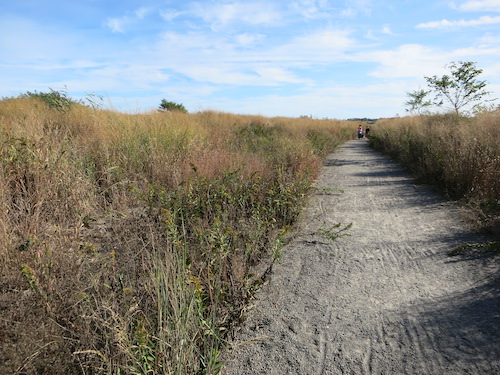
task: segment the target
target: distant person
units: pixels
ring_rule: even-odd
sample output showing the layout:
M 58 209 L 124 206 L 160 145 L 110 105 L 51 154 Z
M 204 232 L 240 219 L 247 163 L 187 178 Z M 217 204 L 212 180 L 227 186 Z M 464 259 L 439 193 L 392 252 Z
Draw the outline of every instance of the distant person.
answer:
M 367 126 L 365 130 L 365 137 L 368 138 L 370 130 L 369 126 Z
M 361 123 L 358 127 L 358 139 L 362 139 L 364 135 L 362 126 Z

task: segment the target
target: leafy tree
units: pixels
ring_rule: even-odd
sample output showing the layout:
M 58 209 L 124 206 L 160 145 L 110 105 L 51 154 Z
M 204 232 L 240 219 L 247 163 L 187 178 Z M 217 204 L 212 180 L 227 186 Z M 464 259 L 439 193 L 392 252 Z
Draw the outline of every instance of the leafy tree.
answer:
M 425 78 L 431 90 L 435 93 L 434 104 L 438 106 L 442 106 L 446 102 L 451 105 L 454 111 L 459 115 L 461 109 L 471 104 L 480 102 L 484 97 L 491 93 L 485 90 L 486 82 L 476 78 L 484 71 L 475 67 L 475 62 L 452 62 L 446 66 L 450 71 L 450 75 L 446 74 L 441 77 L 434 76 Z
M 187 109 L 182 104 L 173 102 L 171 101 L 167 101 L 166 99 L 162 99 L 161 103 L 159 107 L 160 110 L 171 111 L 179 111 L 184 113 L 188 113 Z
M 430 100 L 425 100 L 427 96 L 431 91 L 427 91 L 420 89 L 413 92 L 408 92 L 407 95 L 409 98 L 409 100 L 405 102 L 406 110 L 408 112 L 420 114 L 425 113 L 425 109 L 433 104 Z

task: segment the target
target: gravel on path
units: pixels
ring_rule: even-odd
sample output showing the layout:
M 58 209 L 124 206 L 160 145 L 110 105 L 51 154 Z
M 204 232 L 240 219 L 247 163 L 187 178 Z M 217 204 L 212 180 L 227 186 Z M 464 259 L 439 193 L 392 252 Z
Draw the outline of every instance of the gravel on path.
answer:
M 394 162 L 369 148 L 365 140 L 352 140 L 343 145 L 326 160 L 312 196 L 301 218 L 297 236 L 285 247 L 282 259 L 275 264 L 266 284 L 259 290 L 242 326 L 235 332 L 231 347 L 223 356 L 225 363 L 222 375 L 265 374 L 500 374 L 500 261 L 498 256 L 450 257 L 446 252 L 461 244 L 482 241 L 461 222 L 459 208 L 425 187 L 416 185 L 406 172 Z M 337 223 L 340 229 L 352 223 L 347 235 L 331 242 L 320 233 L 323 228 L 332 233 Z

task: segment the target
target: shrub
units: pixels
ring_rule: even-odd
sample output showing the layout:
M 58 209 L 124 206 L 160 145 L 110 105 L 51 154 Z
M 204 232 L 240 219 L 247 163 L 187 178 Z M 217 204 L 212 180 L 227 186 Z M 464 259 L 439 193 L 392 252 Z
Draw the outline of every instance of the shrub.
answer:
M 57 91 L 49 88 L 50 92 L 46 93 L 42 92 L 31 92 L 29 91 L 22 95 L 31 98 L 35 98 L 40 100 L 45 103 L 51 108 L 53 108 L 62 113 L 66 113 L 71 109 L 72 105 L 77 102 L 68 97 L 66 90 Z
M 185 113 L 189 112 L 186 109 L 183 104 L 177 103 L 172 101 L 168 101 L 164 99 L 162 99 L 161 103 L 159 108 L 162 110 L 171 111 L 177 111 Z

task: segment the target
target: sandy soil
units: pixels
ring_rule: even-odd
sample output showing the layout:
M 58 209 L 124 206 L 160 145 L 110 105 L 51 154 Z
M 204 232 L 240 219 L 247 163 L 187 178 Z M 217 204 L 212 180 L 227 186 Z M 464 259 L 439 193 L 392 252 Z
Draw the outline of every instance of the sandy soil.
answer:
M 451 257 L 446 252 L 460 244 L 481 241 L 462 224 L 458 208 L 424 187 L 416 185 L 402 169 L 387 158 L 371 150 L 364 140 L 354 140 L 345 144 L 327 160 L 317 184 L 317 193 L 312 197 L 302 218 L 298 236 L 286 247 L 283 257 L 274 267 L 268 281 L 259 291 L 243 325 L 235 334 L 232 349 L 222 357 L 227 361 L 222 374 L 487 374 L 500 374 L 500 258 L 482 255 Z M 319 227 L 328 228 L 339 222 L 345 225 L 352 223 L 350 235 L 330 242 L 318 233 Z

